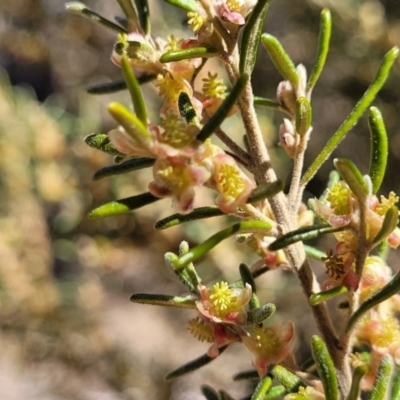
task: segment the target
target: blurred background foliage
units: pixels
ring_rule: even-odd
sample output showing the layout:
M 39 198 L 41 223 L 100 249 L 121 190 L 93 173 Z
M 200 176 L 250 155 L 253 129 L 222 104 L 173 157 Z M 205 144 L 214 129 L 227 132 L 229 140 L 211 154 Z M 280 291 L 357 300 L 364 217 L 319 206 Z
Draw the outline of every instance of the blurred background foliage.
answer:
M 187 237 L 193 245 L 227 224 L 223 218 L 160 232 L 152 230 L 154 222 L 172 212 L 168 201 L 160 201 L 133 214 L 95 221 L 86 219 L 87 212 L 97 204 L 145 191 L 150 171 L 91 182 L 94 171 L 112 162 L 111 157 L 85 146 L 82 138 L 91 132 L 106 132 L 115 125 L 105 111 L 107 102 L 115 99 L 128 104 L 128 95 L 123 93 L 93 97 L 85 93 L 86 86 L 121 79 L 120 71 L 108 60 L 115 38 L 113 34 L 74 15 L 66 14 L 62 0 L 5 0 L 0 3 L 0 139 L 0 368 L 0 393 L 3 400 L 88 399 L 201 399 L 199 383 L 228 388 L 230 393 L 239 397 L 246 394 L 246 386 L 230 381 L 232 374 L 251 367 L 251 357 L 234 346 L 212 364 L 194 375 L 166 384 L 162 378 L 167 371 L 205 352 L 208 346 L 197 342 L 186 331 L 186 322 L 193 313 L 130 304 L 129 297 L 134 292 L 178 294 L 184 289 L 162 262 L 164 252 L 177 249 L 180 240 Z M 309 71 L 314 59 L 321 7 L 329 7 L 333 13 L 334 27 L 331 50 L 325 70 L 314 92 L 314 131 L 308 154 L 308 164 L 340 124 L 371 81 L 383 55 L 391 46 L 400 45 L 400 10 L 397 0 L 346 0 L 281 0 L 272 2 L 264 29 L 279 38 L 296 63 L 304 63 Z M 298 343 L 307 335 L 311 324 L 302 295 L 290 275 L 273 272 L 258 279 L 262 301 L 276 302 L 279 311 L 278 320 L 298 316 Z M 399 191 L 398 176 L 400 152 L 400 70 L 398 61 L 391 77 L 375 103 L 383 112 L 391 140 L 389 168 L 382 192 Z M 199 271 L 206 282 L 224 278 L 230 281 L 237 279 L 239 262 L 255 260 L 244 253 L 242 247 L 230 240 L 217 247 L 199 266 Z M 186 15 L 159 0 L 150 3 L 154 32 L 159 35 L 189 36 L 182 26 Z M 369 138 L 365 117 L 353 130 L 335 154 L 352 158 L 365 173 L 369 157 Z M 259 109 L 266 139 L 281 178 L 287 179 L 288 161 L 277 146 L 276 127 L 283 116 Z M 256 94 L 273 98 L 280 78 L 264 51 L 260 51 L 258 64 L 253 77 Z M 87 5 L 108 18 L 120 14 L 116 2 L 87 0 Z M 309 196 L 319 195 L 332 164 L 329 160 L 309 186 Z M 157 93 L 149 85 L 144 88 L 153 117 L 157 112 Z M 201 190 L 196 204 L 211 204 L 212 194 Z

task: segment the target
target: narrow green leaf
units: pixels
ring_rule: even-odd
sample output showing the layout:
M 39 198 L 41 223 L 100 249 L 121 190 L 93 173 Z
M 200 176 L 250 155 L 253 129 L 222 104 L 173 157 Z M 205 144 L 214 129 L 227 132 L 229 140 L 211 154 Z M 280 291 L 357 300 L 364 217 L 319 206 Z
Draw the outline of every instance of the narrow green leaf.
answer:
M 380 188 L 385 175 L 388 156 L 388 138 L 387 133 L 381 112 L 375 107 L 371 107 L 369 111 L 369 127 L 371 139 L 371 146 L 369 172 L 368 175 L 370 176 L 373 184 L 373 193 L 376 194 Z
M 363 377 L 368 371 L 368 366 L 366 365 L 360 365 L 354 369 L 350 391 L 346 399 L 347 400 L 357 400 L 359 399 L 360 391 L 360 386 L 361 380 Z
M 369 192 L 368 186 L 363 177 L 361 173 L 358 169 L 353 162 L 347 159 L 342 158 L 340 159 L 335 159 L 334 164 L 336 168 L 340 174 L 342 178 L 347 184 L 353 193 L 360 201 L 365 202 Z
M 179 94 L 178 105 L 178 106 L 181 117 L 185 118 L 187 124 L 191 124 L 194 125 L 199 126 L 200 124 L 197 117 L 196 112 L 190 100 L 189 96 L 186 92 L 182 92 Z
M 391 281 L 385 286 L 366 299 L 354 313 L 350 318 L 346 329 L 346 333 L 349 333 L 356 323 L 368 310 L 386 300 L 400 291 L 400 272 L 397 272 Z
M 139 24 L 144 33 L 147 35 L 150 33 L 150 12 L 148 2 L 147 0 L 135 0 L 136 7 Z
M 121 8 L 127 19 L 128 23 L 128 31 L 131 32 L 137 27 L 138 23 L 138 19 L 136 11 L 134 4 L 131 0 L 117 0 Z
M 110 202 L 102 205 L 96 208 L 89 213 L 88 217 L 91 219 L 103 218 L 116 215 L 124 214 L 144 206 L 152 203 L 161 199 L 154 196 L 148 192 L 136 196 L 130 197 L 115 201 Z
M 316 58 L 307 86 L 307 92 L 311 91 L 315 85 L 325 65 L 326 60 L 329 50 L 330 39 L 331 35 L 332 25 L 331 14 L 329 10 L 325 8 L 321 13 L 320 26 L 320 30 L 318 44 L 317 54 Z
M 223 390 L 219 390 L 219 392 L 218 392 L 220 400 L 236 400 L 231 396 L 227 392 Z
M 326 301 L 333 298 L 338 296 L 339 295 L 349 292 L 349 289 L 345 286 L 339 286 L 332 288 L 332 289 L 317 293 L 310 296 L 309 301 L 310 305 L 314 306 L 324 301 Z
M 194 371 L 206 365 L 215 359 L 211 357 L 206 354 L 205 354 L 192 361 L 187 363 L 176 369 L 172 371 L 165 376 L 165 380 L 171 380 L 189 373 Z M 227 345 L 220 348 L 219 349 L 219 353 L 221 354 L 228 346 L 229 345 Z
M 251 370 L 247 371 L 241 372 L 233 376 L 233 380 L 236 381 L 254 379 L 259 379 L 259 376 L 257 371 L 255 370 Z
M 296 99 L 296 132 L 301 136 L 305 135 L 309 130 L 311 126 L 312 122 L 312 109 L 311 105 L 309 101 L 306 97 L 301 96 Z
M 122 80 L 100 84 L 95 85 L 91 86 L 86 89 L 87 93 L 96 95 L 113 93 L 127 89 L 126 81 Z M 153 81 L 157 77 L 154 75 L 145 75 L 136 79 L 140 85 Z
M 289 56 L 285 51 L 277 38 L 269 34 L 264 33 L 261 37 L 261 40 L 275 66 L 284 79 L 290 82 L 296 90 L 299 83 L 299 77 L 295 66 Z
M 390 399 L 393 400 L 400 400 L 400 371 L 398 368 L 394 371 L 394 375 L 392 380 L 391 393 Z
M 211 387 L 207 385 L 202 385 L 201 388 L 202 393 L 205 397 L 208 400 L 220 400 L 217 392 Z
M 201 219 L 209 218 L 219 216 L 226 215 L 216 206 L 208 206 L 196 208 L 191 212 L 187 214 L 174 214 L 159 221 L 155 224 L 155 228 L 161 230 L 169 228 L 183 223 Z
M 247 316 L 247 324 L 252 325 L 260 324 L 271 316 L 273 315 L 276 310 L 276 306 L 272 303 L 268 303 L 259 308 L 251 310 L 248 311 Z
M 187 11 L 196 11 L 198 6 L 196 0 L 165 0 L 166 2 L 167 3 L 184 10 Z
M 145 104 L 143 96 L 141 91 L 140 86 L 132 69 L 129 59 L 126 55 L 123 55 L 121 61 L 121 67 L 126 84 L 131 96 L 133 107 L 136 115 L 143 125 L 147 127 L 147 113 Z
M 251 287 L 253 293 L 256 293 L 256 286 L 251 272 L 249 268 L 246 264 L 242 263 L 241 263 L 239 267 L 239 270 L 242 281 L 244 286 L 248 283 Z
M 367 90 L 346 119 L 331 138 L 317 157 L 308 169 L 302 178 L 302 184 L 305 185 L 309 182 L 324 162 L 328 159 L 332 152 L 338 145 L 348 132 L 352 129 L 364 112 L 370 105 L 386 81 L 393 65 L 398 55 L 399 49 L 395 46 L 386 54 L 374 79 Z
M 255 279 L 265 273 L 269 271 L 270 269 L 270 268 L 266 266 L 262 266 L 264 267 L 259 268 L 256 270 L 252 272 L 253 278 Z
M 92 180 L 99 180 L 111 176 L 115 175 L 122 174 L 146 168 L 153 166 L 156 160 L 152 158 L 142 157 L 144 158 L 132 158 L 125 161 L 120 164 L 107 166 L 102 168 L 95 173 Z
M 253 104 L 259 106 L 270 108 L 279 111 L 286 113 L 289 113 L 289 110 L 283 105 L 275 101 L 266 98 L 255 96 L 253 100 Z
M 240 48 L 240 74 L 246 73 L 250 76 L 252 74 L 256 61 L 260 39 L 266 14 L 271 0 L 259 0 L 250 15 L 243 31 L 242 40 Z
M 113 102 L 108 105 L 108 110 L 112 116 L 125 130 L 133 139 L 142 144 L 146 145 L 146 141 L 152 138 L 146 127 L 139 119 L 136 115 L 132 114 L 128 109 L 121 104 L 116 102 Z
M 397 207 L 396 206 L 392 206 L 391 208 L 387 210 L 386 214 L 385 214 L 381 229 L 380 230 L 376 235 L 373 240 L 374 245 L 379 243 L 387 238 L 393 231 L 396 228 L 399 221 L 399 211 Z
M 136 303 L 150 305 L 164 306 L 168 307 L 183 308 L 195 309 L 196 307 L 195 302 L 191 296 L 184 297 L 180 296 L 173 296 L 157 294 L 137 293 L 131 296 L 130 301 Z
M 393 367 L 393 359 L 389 354 L 385 354 L 382 358 L 379 365 L 377 374 L 374 383 L 372 390 L 368 396 L 368 400 L 382 400 L 387 399 L 386 392 L 389 387 L 390 379 Z
M 323 252 L 313 247 L 307 245 L 303 245 L 307 256 L 318 261 L 321 261 L 322 258 L 326 257 L 326 253 Z
M 315 334 L 312 338 L 312 351 L 314 360 L 315 360 L 319 376 L 319 377 L 323 384 L 326 400 L 339 400 L 339 392 L 336 371 L 332 360 L 330 356 L 326 345 L 320 337 Z
M 104 18 L 90 9 L 84 4 L 80 2 L 75 1 L 69 2 L 65 4 L 66 9 L 69 11 L 84 17 L 107 28 L 112 30 L 118 33 L 127 33 L 125 29 L 118 25 Z
M 278 385 L 280 386 L 275 386 L 271 388 L 270 389 L 266 394 L 263 400 L 271 400 L 278 399 L 282 398 L 283 395 L 287 393 L 287 391 L 284 386 L 282 386 Z
M 193 263 L 188 263 L 183 269 L 177 270 L 172 268 L 174 272 L 192 293 L 198 293 L 198 286 L 202 283 L 201 279 L 197 273 Z M 189 252 L 189 244 L 185 241 L 181 241 L 179 248 L 179 256 L 183 256 Z
M 347 226 L 341 227 L 333 227 L 329 225 L 313 225 L 302 227 L 296 230 L 283 235 L 270 244 L 268 249 L 271 251 L 276 251 L 284 248 L 299 241 L 310 240 L 326 234 L 333 233 L 347 229 Z
M 390 246 L 389 245 L 388 240 L 384 240 L 378 245 L 377 252 L 377 256 L 382 259 L 386 261 L 390 250 Z
M 119 80 L 121 81 L 110 82 L 91 86 L 86 89 L 87 93 L 92 94 L 106 94 L 113 93 L 127 89 L 127 88 L 126 84 L 124 80 Z
M 253 394 L 251 398 L 251 400 L 263 400 L 265 395 L 270 387 L 272 383 L 272 378 L 268 375 L 263 378 L 260 381 L 257 385 Z
M 270 374 L 284 387 L 287 392 L 297 392 L 300 386 L 305 386 L 299 378 L 294 374 L 289 371 L 283 367 L 279 365 L 275 365 L 270 368 Z
M 112 155 L 124 155 L 118 151 L 110 141 L 108 135 L 106 134 L 98 134 L 94 133 L 85 137 L 84 140 L 87 145 L 91 147 Z
M 265 199 L 268 198 L 272 197 L 278 193 L 283 190 L 283 182 L 280 180 L 279 180 L 269 183 L 263 183 L 258 186 L 251 192 L 249 197 L 247 203 L 253 204 Z
M 170 51 L 163 54 L 160 58 L 160 63 L 166 63 L 178 61 L 195 58 L 202 58 L 206 57 L 207 58 L 214 57 L 218 55 L 214 50 L 203 47 L 194 47 L 182 50 Z
M 172 264 L 174 268 L 178 269 L 182 268 L 189 263 L 195 261 L 204 255 L 223 240 L 236 233 L 245 231 L 252 232 L 261 231 L 263 232 L 268 231 L 273 227 L 269 223 L 261 221 L 242 221 L 244 222 L 237 223 L 225 229 L 220 231 L 212 236 L 204 242 L 192 249 L 186 254 L 176 260 Z
M 214 133 L 217 128 L 222 124 L 226 117 L 238 100 L 244 88 L 247 83 L 249 78 L 247 74 L 243 74 L 239 78 L 229 94 L 224 100 L 222 104 L 209 120 L 205 124 L 200 132 L 197 137 L 199 141 L 203 142 Z

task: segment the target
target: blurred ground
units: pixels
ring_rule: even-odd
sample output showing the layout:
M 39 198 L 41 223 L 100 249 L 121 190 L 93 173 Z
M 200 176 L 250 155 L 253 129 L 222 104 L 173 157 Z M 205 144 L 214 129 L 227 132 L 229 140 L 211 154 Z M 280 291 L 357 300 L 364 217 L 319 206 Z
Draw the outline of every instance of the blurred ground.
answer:
M 153 229 L 154 221 L 171 213 L 168 202 L 159 202 L 130 215 L 98 221 L 87 220 L 86 213 L 97 204 L 143 192 L 149 177 L 147 172 L 92 182 L 93 172 L 113 161 L 110 157 L 86 146 L 82 138 L 91 132 L 106 132 L 114 125 L 104 110 L 111 99 L 128 102 L 126 93 L 95 97 L 85 94 L 85 86 L 120 79 L 120 71 L 108 61 L 115 35 L 76 16 L 65 14 L 63 0 L 5 0 L 0 3 L 0 65 L 4 68 L 0 80 L 0 344 L 0 398 L 6 400 L 60 400 L 201 399 L 199 384 L 206 383 L 219 389 L 225 387 L 239 398 L 247 393 L 245 385 L 230 381 L 233 374 L 251 367 L 251 356 L 234 346 L 212 364 L 185 379 L 166 384 L 162 378 L 168 371 L 206 351 L 207 345 L 196 342 L 186 331 L 186 323 L 192 313 L 131 304 L 128 297 L 135 292 L 178 294 L 184 289 L 164 266 L 163 253 L 176 249 L 184 236 L 195 244 L 226 225 L 222 219 L 157 233 Z M 333 13 L 334 28 L 332 46 L 327 65 L 314 94 L 314 133 L 308 154 L 308 164 L 340 124 L 371 81 L 383 55 L 392 45 L 400 45 L 400 10 L 396 0 L 379 1 L 280 0 L 271 3 L 265 29 L 279 38 L 296 63 L 303 62 L 309 70 L 314 59 L 321 6 L 329 7 Z M 298 327 L 299 337 L 308 337 L 308 327 L 312 325 L 300 293 L 292 277 L 274 272 L 259 279 L 260 295 L 264 301 L 276 301 L 279 312 L 277 320 L 301 315 Z M 397 174 L 400 154 L 400 77 L 399 62 L 375 105 L 382 109 L 391 139 L 389 171 L 382 192 L 399 191 Z M 224 277 L 230 281 L 238 278 L 237 266 L 248 259 L 239 245 L 228 241 L 216 248 L 198 268 L 206 283 Z M 365 117 L 355 128 L 335 155 L 352 157 L 365 173 L 369 157 L 369 140 Z M 254 76 L 256 94 L 273 98 L 279 77 L 265 53 L 261 50 Z M 260 110 L 266 138 L 281 177 L 287 179 L 288 162 L 276 143 L 275 126 L 283 116 Z M 159 34 L 183 34 L 168 28 L 184 19 L 184 13 L 171 12 L 172 7 L 156 1 L 151 7 L 154 29 Z M 101 14 L 110 17 L 119 14 L 116 2 L 91 0 L 85 3 Z M 319 195 L 323 189 L 324 178 L 333 164 L 328 161 L 310 185 L 310 195 Z M 157 102 L 155 90 L 144 87 L 150 105 Z M 203 191 L 197 204 L 211 204 L 211 194 Z

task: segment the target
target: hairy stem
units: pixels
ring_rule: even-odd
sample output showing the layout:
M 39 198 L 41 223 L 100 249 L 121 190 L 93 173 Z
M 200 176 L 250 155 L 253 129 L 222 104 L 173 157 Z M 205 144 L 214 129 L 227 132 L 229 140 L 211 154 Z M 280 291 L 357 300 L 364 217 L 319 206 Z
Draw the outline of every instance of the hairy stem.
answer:
M 251 83 L 248 81 L 238 102 L 238 106 L 241 114 L 247 135 L 253 171 L 256 179 L 259 183 L 272 182 L 277 179 L 275 172 L 271 166 L 270 156 L 264 142 L 261 130 L 253 104 L 254 98 Z M 317 326 L 327 346 L 337 371 L 339 384 L 342 397 L 346 396 L 350 388 L 351 377 L 348 372 L 348 367 L 344 360 L 348 350 L 342 348 L 325 305 L 321 303 L 310 308 Z M 318 283 L 307 259 L 302 244 L 296 244 L 285 248 L 286 255 L 292 268 L 299 280 L 300 284 L 307 299 L 319 289 Z M 285 194 L 281 192 L 268 200 L 277 223 L 281 226 L 284 233 L 297 229 L 296 219 L 292 217 Z M 233 84 L 239 75 L 238 64 L 238 55 L 237 50 L 227 59 L 226 71 Z

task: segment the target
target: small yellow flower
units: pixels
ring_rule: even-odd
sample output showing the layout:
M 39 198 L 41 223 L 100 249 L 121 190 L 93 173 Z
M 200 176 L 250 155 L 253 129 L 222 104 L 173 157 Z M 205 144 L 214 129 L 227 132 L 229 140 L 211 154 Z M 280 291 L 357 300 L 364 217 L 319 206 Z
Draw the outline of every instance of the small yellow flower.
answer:
M 168 72 L 164 77 L 161 73 L 157 77 L 157 81 L 155 84 L 159 89 L 159 94 L 164 100 L 164 102 L 169 104 L 173 103 L 177 103 L 180 93 L 184 92 L 191 96 L 192 94 L 182 80 L 176 79 L 170 74 Z
M 384 216 L 388 210 L 390 208 L 394 205 L 399 202 L 399 198 L 393 191 L 389 193 L 389 197 L 388 200 L 385 196 L 381 196 L 381 203 L 376 207 L 375 212 L 380 215 Z
M 213 289 L 210 295 L 210 299 L 213 309 L 215 316 L 222 318 L 226 316 L 229 312 L 234 311 L 237 307 L 238 300 L 236 294 L 234 290 L 229 288 L 228 282 L 221 282 L 213 285 Z
M 208 98 L 215 98 L 224 99 L 226 96 L 226 91 L 227 87 L 223 84 L 223 80 L 217 78 L 218 74 L 217 73 L 213 75 L 211 72 L 208 72 L 208 77 L 203 79 L 204 85 L 203 83 L 202 91 L 204 95 Z
M 168 43 L 166 45 L 164 49 L 167 52 L 180 50 L 180 40 L 175 37 L 174 35 L 170 35 L 167 39 Z
M 220 190 L 220 192 L 227 196 L 235 198 L 238 197 L 245 187 L 242 174 L 238 167 L 235 165 L 221 164 L 219 167 L 217 184 Z
M 227 2 L 226 3 L 230 11 L 236 12 L 240 12 L 243 5 L 243 1 L 237 0 L 227 0 Z
M 180 149 L 185 147 L 191 143 L 194 139 L 193 135 L 189 133 L 187 129 L 187 125 L 185 121 L 181 116 L 177 115 L 170 109 L 166 116 L 162 116 L 162 119 L 160 125 L 165 131 L 159 137 L 160 142 L 168 144 L 173 147 Z
M 351 191 L 347 188 L 342 186 L 340 182 L 334 184 L 332 188 L 328 194 L 327 199 L 330 203 L 331 207 L 334 211 L 335 215 L 347 215 L 351 213 L 350 201 Z
M 250 335 L 243 336 L 242 339 L 243 342 L 250 352 L 254 354 L 255 358 L 255 367 L 256 367 L 260 377 L 265 375 L 270 364 L 274 364 L 282 362 L 292 351 L 294 332 L 294 326 L 292 322 L 288 322 L 286 325 L 260 326 L 254 326 L 253 331 Z
M 206 21 L 206 19 L 198 13 L 196 12 L 188 12 L 187 16 L 188 18 L 188 25 L 191 30 L 196 34 L 198 33 Z
M 201 298 L 196 303 L 197 308 L 202 315 L 207 318 L 218 324 L 220 323 L 235 324 L 241 325 L 247 323 L 247 317 L 246 306 L 250 300 L 252 292 L 250 285 L 247 284 L 244 288 L 230 288 L 227 282 L 221 282 L 214 284 L 212 290 L 209 290 L 206 286 L 200 285 L 199 290 Z

